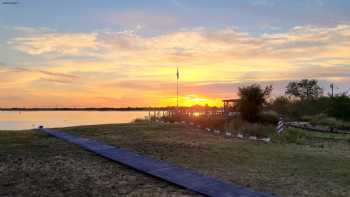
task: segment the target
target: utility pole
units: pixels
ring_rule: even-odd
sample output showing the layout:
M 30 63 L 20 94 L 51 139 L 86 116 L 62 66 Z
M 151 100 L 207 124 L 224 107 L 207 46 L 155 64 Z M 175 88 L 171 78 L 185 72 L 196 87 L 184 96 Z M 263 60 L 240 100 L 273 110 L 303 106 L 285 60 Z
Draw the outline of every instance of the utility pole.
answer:
M 334 94 L 334 84 L 332 83 L 330 84 L 331 92 L 331 98 L 333 98 Z

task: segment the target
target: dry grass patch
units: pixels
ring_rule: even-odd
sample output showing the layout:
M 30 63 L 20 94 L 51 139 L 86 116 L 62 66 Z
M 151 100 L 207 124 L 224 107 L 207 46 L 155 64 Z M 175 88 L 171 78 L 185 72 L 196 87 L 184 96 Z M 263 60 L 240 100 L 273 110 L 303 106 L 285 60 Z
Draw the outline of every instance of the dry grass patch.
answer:
M 284 196 L 317 196 L 326 197 L 333 196 L 340 197 L 350 196 L 350 190 L 348 186 L 350 178 L 350 145 L 345 136 L 339 139 L 320 134 L 306 135 L 305 143 L 291 143 L 287 140 L 281 140 L 274 143 L 267 144 L 259 142 L 231 139 L 211 134 L 203 130 L 172 124 L 140 123 L 118 125 L 109 125 L 66 128 L 67 131 L 102 140 L 108 143 L 133 150 L 176 164 L 237 184 L 250 187 L 256 190 L 275 193 Z
M 187 190 L 182 189 L 152 177 L 147 176 L 143 174 L 110 161 L 83 150 L 79 147 L 39 132 L 31 130 L 32 131 L 0 131 L 0 196 L 70 196 L 74 197 L 97 196 L 177 196 L 193 196 L 195 194 Z

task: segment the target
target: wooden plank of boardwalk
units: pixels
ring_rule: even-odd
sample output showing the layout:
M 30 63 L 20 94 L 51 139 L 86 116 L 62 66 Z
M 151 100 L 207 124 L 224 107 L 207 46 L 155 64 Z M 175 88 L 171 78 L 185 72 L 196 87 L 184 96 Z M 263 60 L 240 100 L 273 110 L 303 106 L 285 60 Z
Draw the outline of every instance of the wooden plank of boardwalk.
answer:
M 241 197 L 271 197 L 276 195 L 267 194 L 267 193 L 256 192 L 250 189 L 221 181 L 184 168 L 169 164 L 160 160 L 156 160 L 146 156 L 143 156 L 131 151 L 113 146 L 91 139 L 81 137 L 77 135 L 51 129 L 42 128 L 41 130 L 52 136 L 65 140 L 71 143 L 76 144 L 89 151 L 96 153 L 96 154 L 130 167 L 142 172 L 167 181 L 177 185 L 191 190 L 195 192 L 209 196 L 230 197 L 228 196 Z

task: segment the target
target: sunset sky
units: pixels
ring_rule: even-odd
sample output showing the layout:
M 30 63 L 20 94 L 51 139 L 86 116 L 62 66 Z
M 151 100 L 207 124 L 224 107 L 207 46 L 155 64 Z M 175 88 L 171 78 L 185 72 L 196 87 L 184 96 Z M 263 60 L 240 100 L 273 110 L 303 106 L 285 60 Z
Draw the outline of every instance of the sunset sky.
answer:
M 176 105 L 176 67 L 180 69 L 180 105 L 202 104 L 219 105 L 222 98 L 237 98 L 237 87 L 257 82 L 262 85 L 273 84 L 273 96 L 282 94 L 288 81 L 309 78 L 318 79 L 325 92 L 329 92 L 329 83 L 334 83 L 336 92 L 350 91 L 350 1 L 346 0 L 234 0 L 191 0 L 124 1 L 90 0 L 62 0 L 58 1 L 36 0 L 17 0 L 18 4 L 3 4 L 4 0 L 0 1 L 0 107 L 111 107 Z

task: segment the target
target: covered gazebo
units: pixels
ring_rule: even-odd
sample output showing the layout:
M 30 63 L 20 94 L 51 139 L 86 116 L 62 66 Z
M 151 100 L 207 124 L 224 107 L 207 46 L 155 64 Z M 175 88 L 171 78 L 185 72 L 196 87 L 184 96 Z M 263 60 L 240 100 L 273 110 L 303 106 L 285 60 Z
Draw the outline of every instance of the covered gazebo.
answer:
M 223 109 L 224 114 L 226 117 L 229 116 L 233 115 L 236 110 L 235 109 L 235 108 L 237 104 L 240 100 L 241 99 L 226 99 L 222 100 L 224 104 Z

